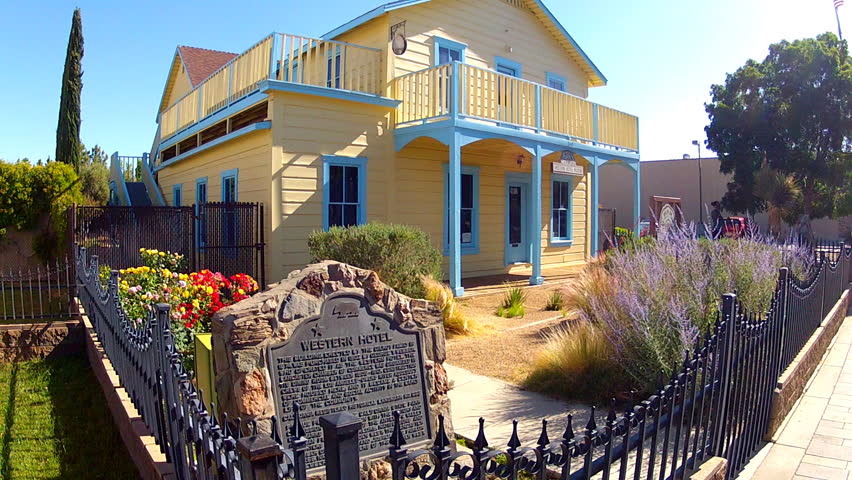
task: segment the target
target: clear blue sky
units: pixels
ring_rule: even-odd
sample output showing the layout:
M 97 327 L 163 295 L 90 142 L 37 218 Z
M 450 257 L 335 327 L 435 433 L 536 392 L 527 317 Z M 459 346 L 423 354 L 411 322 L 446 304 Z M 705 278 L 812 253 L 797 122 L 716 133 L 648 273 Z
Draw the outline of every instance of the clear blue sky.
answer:
M 134 2 L 93 0 L 27 2 L 0 0 L 3 14 L 0 18 L 0 159 L 53 157 L 62 69 L 73 7 L 81 7 L 85 40 L 82 141 L 88 146 L 100 144 L 105 150 L 133 154 L 149 151 L 155 130 L 155 115 L 172 55 L 178 44 L 240 52 L 272 31 L 318 36 L 385 1 L 381 0 L 248 1 L 242 2 L 212 0 L 201 2 L 161 1 Z M 764 59 L 769 43 L 806 37 L 836 29 L 832 0 L 611 0 L 607 1 L 545 0 L 550 9 L 609 79 L 608 86 L 592 89 L 589 99 L 640 116 L 642 159 L 679 158 L 685 153 L 696 155 L 692 139 L 703 139 L 707 118 L 703 108 L 711 84 L 720 82 L 749 58 Z M 852 37 L 852 0 L 840 9 L 843 30 Z

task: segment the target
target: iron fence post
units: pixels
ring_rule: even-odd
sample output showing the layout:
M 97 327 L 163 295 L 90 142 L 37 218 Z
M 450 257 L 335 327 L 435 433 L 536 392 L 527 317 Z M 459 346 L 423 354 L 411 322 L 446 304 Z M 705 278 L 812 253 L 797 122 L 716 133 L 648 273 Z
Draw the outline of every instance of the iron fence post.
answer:
M 327 480 L 347 480 L 360 478 L 359 447 L 359 432 L 363 425 L 360 419 L 346 412 L 321 416 L 319 422 L 323 430 L 326 476 Z
M 278 480 L 278 469 L 283 453 L 280 446 L 271 436 L 264 434 L 257 434 L 241 438 L 237 441 L 237 450 L 240 460 L 240 471 L 246 478 L 254 480 Z
M 785 356 L 785 343 L 787 339 L 788 318 L 787 316 L 789 297 L 789 292 L 790 272 L 788 267 L 781 267 L 779 271 L 779 283 L 778 287 L 780 291 L 780 297 L 776 306 L 780 311 L 778 314 L 779 325 L 780 331 L 778 349 L 778 371 L 775 373 L 778 378 L 785 368 L 783 360 Z
M 825 316 L 826 284 L 830 270 L 826 261 L 826 254 L 823 248 L 819 253 L 819 258 L 820 266 L 823 271 L 822 277 L 820 281 L 821 285 L 821 291 L 820 314 L 816 324 L 817 326 L 821 324 Z
M 714 456 L 723 456 L 724 440 L 726 436 L 726 426 L 728 414 L 732 364 L 732 354 L 735 330 L 734 325 L 736 317 L 736 294 L 728 293 L 723 295 L 722 304 L 723 338 L 723 353 L 721 365 L 721 373 L 719 401 L 719 408 L 716 414 L 716 427 L 714 433 L 713 446 Z

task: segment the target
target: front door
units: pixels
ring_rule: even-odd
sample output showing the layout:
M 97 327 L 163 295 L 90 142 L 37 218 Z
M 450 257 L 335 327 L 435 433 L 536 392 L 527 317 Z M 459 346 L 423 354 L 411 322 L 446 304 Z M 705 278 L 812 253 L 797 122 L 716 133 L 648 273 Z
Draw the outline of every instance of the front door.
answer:
M 512 179 L 507 179 L 506 188 L 506 241 L 505 250 L 506 264 L 529 263 L 530 259 L 530 241 L 528 229 L 528 208 L 529 182 Z

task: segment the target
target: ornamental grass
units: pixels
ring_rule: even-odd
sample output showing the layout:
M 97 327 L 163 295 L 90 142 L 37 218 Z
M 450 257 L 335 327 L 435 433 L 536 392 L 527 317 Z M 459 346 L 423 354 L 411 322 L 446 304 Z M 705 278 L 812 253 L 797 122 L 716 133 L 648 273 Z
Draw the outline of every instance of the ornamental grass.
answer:
M 453 335 L 472 335 L 476 333 L 480 330 L 480 325 L 473 319 L 463 313 L 448 285 L 440 282 L 431 277 L 425 276 L 421 276 L 421 281 L 423 289 L 425 293 L 425 299 L 436 303 L 442 312 L 443 324 L 447 333 Z

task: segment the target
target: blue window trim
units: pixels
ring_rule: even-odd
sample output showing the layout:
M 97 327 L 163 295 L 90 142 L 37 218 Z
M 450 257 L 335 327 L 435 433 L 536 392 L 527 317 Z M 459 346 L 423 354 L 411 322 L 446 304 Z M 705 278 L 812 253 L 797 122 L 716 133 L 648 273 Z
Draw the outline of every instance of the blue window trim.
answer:
M 495 56 L 495 72 L 501 66 L 512 69 L 516 72 L 514 76 L 517 78 L 522 78 L 523 72 L 521 63 L 499 56 Z
M 472 242 L 468 245 L 462 245 L 461 250 L 462 255 L 474 255 L 480 253 L 479 233 L 480 201 L 479 195 L 480 167 L 476 166 L 467 166 L 461 165 L 461 174 L 468 174 L 473 176 L 473 190 L 472 237 Z M 444 227 L 442 237 L 443 253 L 444 257 L 449 255 L 449 244 L 448 240 L 449 222 L 448 214 L 449 208 L 449 187 L 448 183 L 449 163 L 443 163 L 443 182 L 444 186 L 443 193 L 443 223 Z
M 173 195 L 172 200 L 173 206 L 177 207 L 182 206 L 182 184 L 174 184 L 173 187 Z
M 234 194 L 234 202 L 239 202 L 238 188 L 239 182 L 238 180 L 239 168 L 227 170 L 222 172 L 220 176 L 221 183 L 220 190 L 220 201 L 225 202 L 225 179 L 233 177 L 235 185 Z M 209 196 L 209 190 L 208 193 Z
M 329 192 L 330 166 L 353 166 L 358 167 L 358 217 L 357 221 L 358 225 L 366 223 L 367 198 L 366 193 L 367 185 L 366 181 L 367 171 L 366 167 L 368 159 L 367 157 L 349 157 L 334 155 L 323 155 L 323 175 L 322 179 L 323 185 L 323 210 L 322 214 L 323 230 L 328 232 L 329 226 L 328 211 L 329 199 Z
M 442 47 L 460 51 L 460 62 L 465 64 L 467 45 L 459 42 L 454 41 L 438 36 L 433 36 L 434 47 L 433 54 L 434 59 L 432 63 L 436 66 L 439 65 L 440 60 L 439 49 Z
M 574 177 L 569 175 L 551 174 L 551 187 L 550 192 L 551 196 L 550 209 L 550 246 L 569 246 L 573 245 L 573 195 L 575 186 L 574 183 Z M 554 236 L 553 200 L 553 182 L 563 182 L 568 183 L 571 191 L 569 196 L 568 211 L 568 217 L 570 224 L 568 231 L 568 237 L 563 238 Z
M 546 80 L 548 88 L 554 88 L 550 86 L 550 81 L 553 80 L 562 82 L 564 88 L 560 91 L 567 92 L 567 81 L 566 77 L 560 75 L 552 72 L 546 72 Z
M 208 177 L 205 176 L 195 179 L 195 193 L 196 235 L 196 247 L 202 247 L 206 245 L 206 232 L 202 232 L 203 225 L 200 216 L 200 204 L 209 202 L 209 194 Z M 205 185 L 205 198 L 203 203 L 199 196 L 200 190 L 199 185 Z

